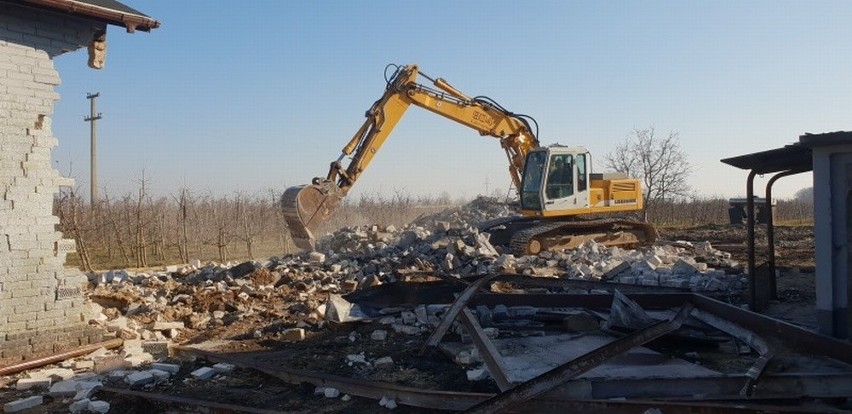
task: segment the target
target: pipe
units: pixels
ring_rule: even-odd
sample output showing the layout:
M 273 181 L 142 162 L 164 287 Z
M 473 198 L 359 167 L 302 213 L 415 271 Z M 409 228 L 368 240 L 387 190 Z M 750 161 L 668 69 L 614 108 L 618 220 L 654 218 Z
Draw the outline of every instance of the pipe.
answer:
M 30 369 L 36 368 L 50 364 L 56 363 L 93 352 L 102 347 L 108 349 L 116 348 L 123 345 L 123 339 L 116 338 L 110 340 L 94 344 L 87 345 L 53 355 L 24 362 L 0 368 L 0 376 L 10 375 L 16 373 Z
M 747 179 L 747 235 L 748 257 L 749 296 L 749 310 L 753 311 L 757 311 L 756 297 L 755 258 L 755 222 L 754 214 L 755 210 L 754 201 L 754 179 L 757 174 L 756 170 L 751 170 Z

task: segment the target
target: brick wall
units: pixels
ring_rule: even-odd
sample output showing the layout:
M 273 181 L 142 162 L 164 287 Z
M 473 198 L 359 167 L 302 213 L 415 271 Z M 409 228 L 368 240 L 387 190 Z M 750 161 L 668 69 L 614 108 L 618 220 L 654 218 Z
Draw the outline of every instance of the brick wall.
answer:
M 61 177 L 51 164 L 51 149 L 59 143 L 51 130 L 52 105 L 60 97 L 53 88 L 61 82 L 53 63 L 53 57 L 85 47 L 96 30 L 106 30 L 105 24 L 40 11 L 7 3 L 0 3 L 0 365 L 55 352 L 99 340 L 99 333 L 87 329 L 83 314 L 82 285 L 86 279 L 78 270 L 64 268 L 65 256 L 73 247 L 73 241 L 64 239 L 56 229 L 59 219 L 52 214 L 53 198 L 60 185 L 73 185 L 73 181 Z

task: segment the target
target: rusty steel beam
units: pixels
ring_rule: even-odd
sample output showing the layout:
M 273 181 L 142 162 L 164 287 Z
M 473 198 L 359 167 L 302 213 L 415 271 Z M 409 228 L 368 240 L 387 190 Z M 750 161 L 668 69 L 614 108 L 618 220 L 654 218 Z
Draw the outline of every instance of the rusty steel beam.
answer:
M 102 347 L 109 349 L 120 347 L 123 343 L 123 339 L 117 338 L 106 341 L 76 348 L 71 350 L 62 352 L 45 357 L 27 361 L 12 365 L 10 365 L 0 368 L 0 376 L 8 375 L 27 370 L 47 365 L 64 361 L 69 359 L 88 354 Z
M 434 331 L 427 340 L 419 352 L 424 355 L 428 348 L 437 346 L 451 326 L 453 322 L 468 302 L 485 284 L 490 282 L 494 278 L 499 275 L 493 274 L 485 276 L 471 284 L 462 291 L 447 311 Z
M 483 402 L 465 411 L 469 414 L 487 414 L 505 412 L 509 409 L 555 388 L 569 380 L 582 374 L 610 359 L 676 330 L 688 316 L 693 307 L 690 303 L 686 303 L 672 320 L 660 322 L 626 336 L 576 358 L 560 366 Z
M 236 405 L 184 397 L 144 392 L 130 390 L 110 387 L 99 387 L 96 392 L 104 392 L 119 395 L 133 397 L 175 405 L 194 407 L 202 407 L 212 409 L 212 412 L 219 414 L 240 414 L 244 413 L 249 414 L 286 414 L 307 413 L 311 411 L 282 411 L 261 409 Z
M 504 273 L 496 277 L 492 282 L 508 282 L 523 286 L 527 286 L 553 288 L 590 289 L 606 289 L 610 290 L 617 289 L 624 291 L 658 293 L 691 293 L 690 288 L 683 288 L 651 286 L 599 281 L 557 278 L 528 276 L 520 274 Z
M 337 376 L 328 374 L 271 366 L 268 361 L 258 361 L 246 355 L 225 355 L 182 346 L 173 348 L 178 353 L 202 357 L 211 361 L 230 363 L 244 368 L 253 369 L 292 384 L 308 383 L 317 386 L 334 387 L 347 394 L 377 400 L 383 397 L 393 398 L 399 404 L 435 410 L 465 410 L 494 396 L 494 394 L 432 390 Z M 764 405 L 741 399 L 731 402 L 625 400 L 607 400 L 558 396 L 561 390 L 557 389 L 527 402 L 520 408 L 509 412 L 523 413 L 562 414 L 569 408 L 581 412 L 629 412 L 642 413 L 649 409 L 662 407 L 666 413 L 710 413 L 809 412 L 806 408 L 795 406 Z M 609 387 L 613 393 L 623 396 L 635 389 L 642 389 L 651 386 L 655 389 L 675 391 L 684 380 L 680 378 L 656 379 L 631 378 L 622 380 L 602 380 L 604 384 L 595 384 L 595 387 Z M 791 376 L 780 385 L 787 388 L 809 384 L 811 388 L 822 389 L 829 385 L 842 395 L 849 395 L 848 391 L 852 386 L 848 376 L 842 376 L 814 379 Z M 704 389 L 715 380 L 734 384 L 734 397 L 742 382 L 742 377 L 700 378 L 687 379 L 685 383 L 693 388 Z M 774 383 L 774 376 L 761 381 L 761 386 Z M 777 402 L 788 396 L 774 397 L 773 402 Z M 570 388 L 577 384 L 567 383 Z
M 493 306 L 501 304 L 508 306 L 532 306 L 540 308 L 558 308 L 571 307 L 597 309 L 609 309 L 612 302 L 613 295 L 609 294 L 508 294 L 490 293 L 488 294 L 480 294 L 474 297 L 468 302 L 472 305 L 480 305 Z M 666 309 L 679 307 L 692 297 L 693 293 L 631 293 L 626 295 L 646 309 Z
M 466 329 L 488 369 L 491 376 L 495 381 L 502 392 L 512 388 L 514 385 L 508 378 L 500 354 L 491 341 L 487 338 L 478 322 L 469 309 L 464 307 L 458 317 Z

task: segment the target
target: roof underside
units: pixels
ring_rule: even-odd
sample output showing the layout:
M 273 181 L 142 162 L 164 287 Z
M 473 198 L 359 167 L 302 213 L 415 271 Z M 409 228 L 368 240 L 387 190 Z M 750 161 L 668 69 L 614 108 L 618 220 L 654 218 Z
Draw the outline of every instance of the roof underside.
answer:
M 747 170 L 752 170 L 760 174 L 778 172 L 791 170 L 808 171 L 812 169 L 812 149 L 797 143 L 780 148 L 759 152 L 723 159 L 720 161 L 735 167 Z
M 807 134 L 800 136 L 799 142 L 780 148 L 723 159 L 720 161 L 729 165 L 761 174 L 793 170 L 801 172 L 813 170 L 813 152 L 811 148 L 833 146 L 852 146 L 852 132 L 846 131 L 815 134 Z
M 126 5 L 115 0 L 20 0 L 24 3 L 40 8 L 62 13 L 83 17 L 113 25 L 126 27 L 128 33 L 136 30 L 149 31 L 160 26 L 160 22 Z

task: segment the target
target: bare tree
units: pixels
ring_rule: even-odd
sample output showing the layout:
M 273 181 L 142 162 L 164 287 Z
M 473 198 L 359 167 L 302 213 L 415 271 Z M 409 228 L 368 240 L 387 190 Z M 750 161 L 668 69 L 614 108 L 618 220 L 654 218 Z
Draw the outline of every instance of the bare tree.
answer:
M 656 135 L 653 126 L 646 129 L 635 129 L 614 151 L 607 154 L 604 158 L 606 167 L 639 179 L 643 183 L 644 206 L 642 213 L 643 220 L 647 220 L 650 211 L 660 202 L 688 199 L 691 195 L 691 190 L 687 181 L 692 169 L 685 154 L 680 147 L 678 132 L 672 131 L 667 135 L 662 137 Z

